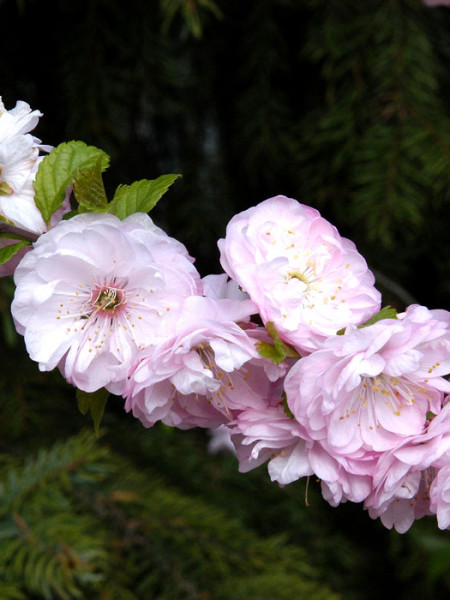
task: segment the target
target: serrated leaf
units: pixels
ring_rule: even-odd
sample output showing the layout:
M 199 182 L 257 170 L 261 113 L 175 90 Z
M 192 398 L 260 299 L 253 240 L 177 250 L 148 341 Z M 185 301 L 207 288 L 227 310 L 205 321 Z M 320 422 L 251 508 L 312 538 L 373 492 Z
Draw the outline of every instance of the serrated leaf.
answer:
M 260 355 L 272 360 L 276 364 L 280 364 L 287 358 L 300 358 L 300 356 L 295 349 L 285 343 L 281 340 L 273 322 L 268 322 L 266 325 L 267 332 L 274 342 L 273 344 L 266 342 L 257 342 L 256 347 Z
M 24 247 L 32 243 L 28 241 L 20 241 L 20 242 L 6 246 L 0 249 L 0 265 L 5 263 L 9 260 L 18 252 Z
M 117 216 L 122 219 L 137 212 L 149 213 L 168 189 L 181 175 L 177 174 L 169 174 L 163 175 L 154 180 L 141 180 L 129 185 L 119 186 L 112 201 L 108 206 L 107 211 Z
M 94 392 L 90 393 L 77 389 L 76 395 L 79 409 L 82 414 L 86 415 L 89 410 L 90 412 L 94 425 L 94 429 L 97 436 L 99 435 L 99 429 L 109 395 L 109 393 L 106 389 L 102 388 Z
M 89 212 L 101 212 L 105 210 L 108 203 L 103 183 L 102 174 L 102 157 L 100 156 L 96 164 L 92 167 L 79 170 L 73 180 L 75 198 L 81 206 Z
M 33 185 L 36 193 L 35 200 L 44 220 L 48 224 L 53 213 L 61 207 L 65 197 L 66 190 L 81 173 L 95 167 L 99 161 L 102 172 L 109 166 L 109 156 L 101 150 L 93 146 L 89 146 L 79 140 L 61 144 L 52 150 L 41 162 Z

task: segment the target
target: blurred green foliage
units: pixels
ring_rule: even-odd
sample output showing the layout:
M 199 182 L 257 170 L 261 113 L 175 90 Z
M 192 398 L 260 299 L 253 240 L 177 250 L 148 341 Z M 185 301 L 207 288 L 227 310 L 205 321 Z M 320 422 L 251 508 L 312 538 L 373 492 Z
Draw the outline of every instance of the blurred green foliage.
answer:
M 375 271 L 386 302 L 401 310 L 414 299 L 431 307 L 448 308 L 450 296 L 449 192 L 450 154 L 450 9 L 425 7 L 420 0 L 370 1 L 308 0 L 185 0 L 150 2 L 111 0 L 63 1 L 3 0 L 0 4 L 2 60 L 0 66 L 0 92 L 8 109 L 20 98 L 45 113 L 35 133 L 48 145 L 76 139 L 106 150 L 112 161 L 104 180 L 109 199 L 118 185 L 171 173 L 184 174 L 152 213 L 157 223 L 186 244 L 203 275 L 220 270 L 216 243 L 231 215 L 279 192 L 319 208 L 361 251 Z M 0 398 L 0 599 L 68 599 L 273 600 L 294 598 L 368 600 L 395 595 L 398 599 L 448 598 L 450 554 L 447 532 L 438 532 L 434 519 L 419 521 L 404 537 L 386 530 L 355 505 L 329 508 L 311 480 L 306 507 L 304 481 L 282 489 L 270 483 L 265 467 L 241 476 L 232 455 L 209 456 L 205 431 L 182 432 L 159 427 L 148 431 L 123 411 L 121 399 L 111 399 L 106 408 L 103 436 L 96 442 L 89 420 L 78 413 L 74 391 L 55 373 L 43 374 L 29 361 L 8 313 L 14 283 L 0 280 L 1 345 Z

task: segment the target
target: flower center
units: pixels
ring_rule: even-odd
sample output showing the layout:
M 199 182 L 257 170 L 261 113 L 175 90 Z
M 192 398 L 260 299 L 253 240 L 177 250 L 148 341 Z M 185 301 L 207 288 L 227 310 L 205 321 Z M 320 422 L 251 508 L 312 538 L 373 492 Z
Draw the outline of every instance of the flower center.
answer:
M 387 407 L 392 409 L 393 413 L 398 416 L 405 407 L 415 405 L 417 398 L 421 395 L 429 396 L 428 390 L 424 387 L 419 385 L 403 377 L 388 377 L 383 374 L 378 377 L 364 377 L 362 383 L 362 394 L 360 400 L 364 408 L 368 402 L 376 402 L 378 398 L 383 400 Z
M 297 279 L 304 283 L 307 286 L 309 286 L 309 280 L 304 273 L 298 270 L 294 270 L 289 272 L 288 275 L 290 279 Z
M 216 364 L 214 350 L 207 344 L 202 343 L 194 349 L 199 356 L 204 366 L 204 368 L 211 372 L 216 382 L 220 383 L 220 387 L 216 390 L 211 392 L 209 396 L 206 396 L 206 400 L 211 404 L 220 410 L 224 409 L 229 418 L 231 418 L 231 414 L 228 408 L 226 394 L 229 391 L 234 389 L 233 383 L 228 373 L 226 373 Z
M 209 344 L 202 343 L 195 348 L 196 353 L 198 354 L 205 368 L 211 371 L 214 377 L 217 379 L 218 369 L 215 363 L 215 358 L 214 353 Z
M 367 426 L 371 430 L 379 429 L 383 427 L 380 423 L 379 419 L 385 420 L 386 411 L 400 418 L 405 409 L 410 408 L 417 404 L 419 413 L 424 407 L 428 406 L 433 394 L 428 388 L 403 376 L 404 377 L 393 377 L 381 374 L 377 377 L 363 377 L 361 384 L 352 394 L 350 403 L 338 419 L 342 421 L 353 416 L 358 419 L 358 427 Z
M 116 308 L 123 303 L 123 291 L 117 288 L 110 287 L 106 287 L 100 289 L 96 298 L 93 303 L 93 307 L 97 310 L 102 310 L 114 313 Z

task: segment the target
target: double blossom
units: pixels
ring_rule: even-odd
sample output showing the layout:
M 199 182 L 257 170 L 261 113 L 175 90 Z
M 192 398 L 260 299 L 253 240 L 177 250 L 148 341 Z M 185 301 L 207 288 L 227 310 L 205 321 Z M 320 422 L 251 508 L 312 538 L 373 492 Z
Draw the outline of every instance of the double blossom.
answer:
M 18 331 L 23 334 L 30 357 L 39 363 L 40 370 L 48 371 L 58 366 L 67 380 L 88 393 L 104 387 L 115 393 L 121 393 L 139 349 L 164 338 L 168 313 L 179 303 L 179 298 L 199 293 L 201 289 L 200 278 L 184 246 L 156 227 L 147 215 L 137 214 L 122 221 L 113 215 L 87 213 L 59 223 L 55 228 L 40 237 L 33 250 L 26 255 L 15 272 L 16 293 L 12 305 L 12 312 Z
M 172 320 L 171 331 L 161 343 L 148 347 L 140 353 L 125 393 L 127 400 L 125 406 L 149 428 L 159 419 L 166 424 L 184 429 L 196 426 L 213 428 L 230 421 L 246 407 L 263 407 L 270 387 L 270 382 L 264 370 L 265 366 L 272 373 L 272 365 L 258 354 L 252 332 L 245 329 L 248 319 L 256 310 L 254 304 L 248 300 L 224 299 L 195 296 L 184 300 Z
M 363 257 L 359 254 L 351 241 L 341 237 L 336 229 L 314 209 L 284 196 L 275 196 L 233 217 L 227 226 L 226 237 L 218 242 L 223 268 L 248 294 L 258 307 L 264 323 L 272 321 L 283 339 L 303 352 L 309 352 L 319 347 L 326 338 L 349 324 L 361 324 L 380 309 L 381 296 L 374 286 L 374 278 Z
M 439 413 L 443 399 L 443 392 L 450 392 L 450 383 L 442 377 L 450 373 L 450 314 L 445 311 L 432 311 L 420 306 L 411 306 L 406 313 L 399 315 L 397 319 L 386 319 L 362 329 L 350 329 L 345 335 L 329 338 L 323 348 L 297 362 L 286 378 L 285 387 L 289 406 L 297 421 L 303 425 L 311 439 L 325 441 L 335 454 L 350 455 L 360 450 L 380 452 L 396 446 L 404 437 L 422 432 L 428 412 Z

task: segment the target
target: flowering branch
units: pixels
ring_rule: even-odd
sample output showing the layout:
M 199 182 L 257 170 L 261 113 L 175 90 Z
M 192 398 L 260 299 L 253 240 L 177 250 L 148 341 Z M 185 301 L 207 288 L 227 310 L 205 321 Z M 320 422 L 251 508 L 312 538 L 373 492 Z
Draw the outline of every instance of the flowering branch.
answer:
M 119 187 L 109 203 L 101 180 L 110 158 L 101 150 L 78 141 L 61 144 L 41 160 L 34 140 L 23 133 L 29 110 L 21 104 L 21 127 L 15 128 L 16 113 L 0 112 L 0 119 L 11 119 L 3 154 L 25 152 L 29 172 L 14 173 L 15 163 L 6 168 L 8 196 L 0 196 L 0 216 L 13 224 L 0 223 L 0 233 L 26 240 L 0 250 L 0 262 L 12 264 L 16 289 L 11 309 L 17 331 L 24 336 L 28 353 L 44 372 L 58 368 L 67 381 L 78 389 L 78 406 L 83 415 L 90 411 L 97 434 L 109 393 L 123 396 L 125 408 L 149 428 L 159 421 L 180 429 L 226 427 L 236 449 L 240 470 L 246 472 L 267 461 L 270 478 L 282 486 L 313 475 L 320 480 L 323 497 L 334 507 L 344 501 L 363 502 L 371 517 L 380 519 L 385 526 L 404 533 L 415 520 L 429 513 L 437 516 L 439 528 L 450 528 L 450 381 L 450 312 L 412 305 L 400 314 L 384 306 L 373 275 L 355 246 L 313 208 L 279 194 L 231 218 L 224 238 L 218 241 L 224 273 L 201 278 L 185 246 L 155 225 L 147 214 L 179 176 L 172 174 Z M 78 206 L 65 221 L 72 189 Z

